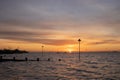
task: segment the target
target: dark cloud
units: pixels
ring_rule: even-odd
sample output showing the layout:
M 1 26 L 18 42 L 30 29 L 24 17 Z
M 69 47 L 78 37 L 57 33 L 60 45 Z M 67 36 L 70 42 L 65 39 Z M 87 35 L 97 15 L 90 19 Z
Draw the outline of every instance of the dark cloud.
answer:
M 58 33 L 52 32 L 44 32 L 40 31 L 42 32 L 34 31 L 20 30 L 16 30 L 14 31 L 10 30 L 12 31 L 6 30 L 2 31 L 0 31 L 0 38 L 6 37 L 10 37 L 8 39 L 11 37 L 13 37 L 18 38 L 16 37 L 20 38 L 18 37 L 24 37 L 22 38 L 26 37 L 30 38 L 29 37 L 33 38 L 36 37 L 41 37 L 42 38 L 44 36 L 49 36 L 57 34 Z
M 101 40 L 103 41 L 93 42 L 89 43 L 89 45 L 96 45 L 109 44 L 120 44 L 120 41 L 118 40 Z
M 14 37 L 25 36 L 23 37 L 28 36 L 29 36 L 32 35 L 30 36 L 34 35 L 35 35 L 35 34 L 31 32 L 26 32 L 28 31 L 24 32 L 26 31 L 0 31 L 0 36 L 16 36 Z M 37 33 L 37 35 L 38 35 L 38 34 Z
M 41 44 L 51 45 L 60 46 L 72 44 L 75 44 L 77 42 L 73 40 L 61 39 L 42 39 L 38 38 L 40 39 L 36 38 L 33 38 L 27 37 L 28 38 L 24 37 L 20 38 L 22 37 L 2 37 L 3 39 L 12 40 L 12 44 L 14 42 L 21 42 L 22 40 L 22 43 L 25 42 L 23 43 L 27 42 Z M 10 43 L 10 42 L 9 41 L 9 43 Z
M 41 44 L 39 43 L 50 45 L 62 45 L 73 44 L 76 42 L 74 40 L 60 39 L 44 39 L 47 37 L 53 35 L 57 35 L 53 32 L 54 33 L 50 32 L 52 33 L 49 32 L 45 33 L 46 32 L 42 33 L 42 32 L 37 33 L 39 32 L 34 33 L 36 32 L 24 31 L 1 31 L 0 33 L 0 37 L 1 39 L 12 40 L 12 42 L 17 42 L 15 41 L 22 42 L 20 41 L 24 42 L 28 42 L 35 43 Z
M 63 45 L 61 46 L 65 45 L 73 44 L 77 43 L 73 40 L 61 39 L 57 40 L 59 39 L 41 39 L 37 42 L 43 43 L 41 44 L 54 45 L 58 46 Z
M 52 45 L 62 45 L 70 43 L 71 44 L 76 43 L 72 40 L 60 39 L 61 40 L 49 39 L 48 35 L 49 36 L 53 35 L 60 36 L 55 34 L 57 33 L 51 32 L 36 32 L 36 30 L 42 31 L 43 30 L 51 30 L 62 31 L 61 33 L 62 35 L 62 32 L 69 32 L 68 35 L 70 35 L 74 33 L 79 36 L 80 35 L 86 38 L 89 37 L 99 38 L 106 37 L 116 38 L 120 37 L 120 32 L 119 34 L 120 26 L 120 0 L 34 0 L 36 1 L 30 0 L 0 0 L 0 38 L 2 39 L 15 40 L 21 41 L 34 42 Z M 99 44 L 110 44 L 114 43 L 116 44 L 120 42 L 116 40 L 102 40 L 104 41 L 89 43 L 94 45 Z M 33 29 L 30 32 L 29 29 Z

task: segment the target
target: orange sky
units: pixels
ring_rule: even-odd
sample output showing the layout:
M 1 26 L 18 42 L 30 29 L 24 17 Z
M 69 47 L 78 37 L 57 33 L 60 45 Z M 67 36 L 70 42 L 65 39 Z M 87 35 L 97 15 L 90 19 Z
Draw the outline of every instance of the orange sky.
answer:
M 37 0 L 39 1 L 22 0 L 18 1 L 14 0 L 11 1 L 7 0 L 8 1 L 4 0 L 0 1 L 0 49 L 8 48 L 13 49 L 17 48 L 30 51 L 41 51 L 41 46 L 44 46 L 44 51 L 70 51 L 68 52 L 74 51 L 78 51 L 78 41 L 79 37 L 82 41 L 81 42 L 81 51 L 120 51 L 120 31 L 119 33 L 120 27 L 120 8 L 120 4 L 119 6 L 120 1 L 116 0 L 110 0 L 106 1 L 102 0 Z
M 59 45 L 58 43 L 57 45 L 58 42 L 56 42 L 56 44 L 53 45 L 48 45 L 39 43 L 35 43 L 20 41 L 6 40 L 0 40 L 1 45 L 0 47 L 1 49 L 5 48 L 12 49 L 18 48 L 23 50 L 27 50 L 33 52 L 40 52 L 42 50 L 41 46 L 44 46 L 44 51 L 56 51 L 58 52 L 63 51 L 67 52 L 78 51 L 78 47 L 79 47 L 77 39 L 75 42 L 75 38 L 72 42 L 70 41 L 71 42 L 66 42 L 66 41 L 61 43 L 59 40 Z M 100 45 L 96 43 L 95 44 L 97 45 L 92 44 L 91 43 L 92 40 L 89 41 L 91 42 L 84 40 L 86 41 L 82 40 L 84 41 L 81 41 L 81 51 L 86 51 L 84 52 L 88 51 L 86 52 L 91 51 L 111 51 L 115 50 L 119 51 L 119 49 L 120 45 L 115 43 L 109 42 L 111 43 L 106 44 L 102 44 Z

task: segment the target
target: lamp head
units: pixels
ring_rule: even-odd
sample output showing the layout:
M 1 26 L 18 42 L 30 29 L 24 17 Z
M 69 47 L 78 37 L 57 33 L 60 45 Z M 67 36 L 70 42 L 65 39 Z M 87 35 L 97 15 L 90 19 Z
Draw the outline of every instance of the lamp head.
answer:
M 78 39 L 79 42 L 82 40 Z

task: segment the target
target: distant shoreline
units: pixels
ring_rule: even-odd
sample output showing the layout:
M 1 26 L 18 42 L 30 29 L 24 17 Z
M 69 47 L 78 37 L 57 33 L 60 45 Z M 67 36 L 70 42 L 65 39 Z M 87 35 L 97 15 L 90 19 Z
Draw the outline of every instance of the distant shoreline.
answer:
M 28 53 L 28 51 L 16 49 L 13 50 L 9 49 L 2 49 L 4 50 L 0 50 L 0 54 L 19 54 L 24 53 Z

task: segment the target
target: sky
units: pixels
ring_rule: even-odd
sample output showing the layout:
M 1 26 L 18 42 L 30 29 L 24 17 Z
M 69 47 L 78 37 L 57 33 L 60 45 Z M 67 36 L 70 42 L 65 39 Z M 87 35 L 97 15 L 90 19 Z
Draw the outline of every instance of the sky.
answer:
M 120 0 L 0 0 L 0 49 L 8 48 L 13 49 L 17 48 L 26 50 L 31 51 L 41 51 L 41 46 L 44 46 L 44 50 L 47 51 L 70 51 L 68 52 L 74 51 L 78 51 L 78 40 L 80 37 L 81 41 L 80 43 L 81 47 L 81 51 L 120 51 Z

